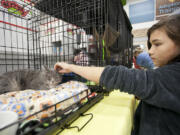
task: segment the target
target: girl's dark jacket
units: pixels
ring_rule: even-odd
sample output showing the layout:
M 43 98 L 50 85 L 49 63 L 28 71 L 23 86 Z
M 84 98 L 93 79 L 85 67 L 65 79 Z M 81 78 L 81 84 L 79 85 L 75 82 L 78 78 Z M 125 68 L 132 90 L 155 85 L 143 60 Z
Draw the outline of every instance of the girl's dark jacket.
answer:
M 136 111 L 134 121 L 134 127 L 132 131 L 132 135 L 180 135 L 180 63 L 179 59 L 172 62 L 165 66 L 156 69 L 148 70 L 128 69 L 123 66 L 107 66 L 104 70 L 100 78 L 100 85 L 104 86 L 108 89 L 120 89 L 120 91 L 127 92 L 135 95 L 141 99 L 141 101 Z

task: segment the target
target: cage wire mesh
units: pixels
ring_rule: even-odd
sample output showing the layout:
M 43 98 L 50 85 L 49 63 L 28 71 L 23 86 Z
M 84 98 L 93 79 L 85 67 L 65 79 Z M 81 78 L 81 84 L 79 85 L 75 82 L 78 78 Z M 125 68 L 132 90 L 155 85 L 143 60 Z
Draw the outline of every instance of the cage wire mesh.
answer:
M 132 27 L 120 1 L 121 0 L 10 0 L 1 0 L 0 11 L 0 71 L 1 73 L 13 70 L 26 69 L 41 69 L 42 64 L 52 68 L 57 61 L 64 61 L 86 66 L 93 65 L 97 66 L 114 65 L 123 65 L 131 67 L 132 61 L 132 36 L 131 31 Z

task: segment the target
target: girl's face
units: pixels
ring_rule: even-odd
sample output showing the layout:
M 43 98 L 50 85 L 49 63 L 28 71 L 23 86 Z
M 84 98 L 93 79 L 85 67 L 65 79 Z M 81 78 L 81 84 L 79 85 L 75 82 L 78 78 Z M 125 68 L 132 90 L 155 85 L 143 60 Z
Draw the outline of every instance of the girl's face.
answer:
M 180 45 L 176 45 L 167 35 L 165 31 L 162 29 L 158 29 L 154 31 L 153 31 L 150 36 L 150 42 L 152 46 L 151 47 L 149 51 L 149 55 L 150 55 L 155 65 L 155 66 L 160 67 L 167 64 L 167 63 L 180 54 Z

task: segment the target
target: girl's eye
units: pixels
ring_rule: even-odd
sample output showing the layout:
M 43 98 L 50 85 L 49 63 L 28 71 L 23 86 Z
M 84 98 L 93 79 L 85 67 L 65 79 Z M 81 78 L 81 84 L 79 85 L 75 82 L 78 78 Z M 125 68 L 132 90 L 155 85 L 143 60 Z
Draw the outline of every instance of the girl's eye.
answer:
M 156 43 L 153 45 L 158 46 L 162 45 L 160 44 L 162 43 Z

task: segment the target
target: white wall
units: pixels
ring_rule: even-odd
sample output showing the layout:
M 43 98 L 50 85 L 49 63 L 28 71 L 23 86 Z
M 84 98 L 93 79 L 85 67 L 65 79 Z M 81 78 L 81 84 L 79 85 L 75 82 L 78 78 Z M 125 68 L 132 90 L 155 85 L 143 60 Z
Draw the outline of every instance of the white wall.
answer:
M 22 48 L 28 48 L 27 47 L 27 29 L 22 29 L 27 27 L 27 21 L 26 21 L 22 19 L 17 18 L 6 13 L 0 12 L 0 45 L 0 51 L 4 51 L 5 48 L 7 52 L 8 51 L 18 51 L 22 52 L 27 50 L 23 49 Z M 21 27 L 16 27 L 16 25 L 19 26 Z M 21 48 L 22 49 L 16 50 L 19 48 Z M 23 28 L 19 28 L 22 27 L 24 27 Z M 5 45 L 6 47 L 6 48 L 4 47 Z
M 52 43 L 53 42 L 61 41 L 61 46 L 62 44 L 60 51 L 61 49 L 60 55 L 73 55 L 73 52 L 75 48 L 86 47 L 88 47 L 88 43 L 89 35 L 87 35 L 83 29 L 79 28 L 76 27 L 76 26 L 61 20 L 51 17 L 51 19 L 50 23 L 41 23 L 40 26 L 40 35 L 39 33 L 40 38 L 40 42 L 41 52 L 44 53 L 48 53 L 46 52 L 44 50 L 45 48 L 43 47 L 47 47 L 51 46 L 50 50 L 47 52 L 53 55 L 54 51 Z M 81 33 L 81 45 L 77 45 L 77 33 Z M 73 33 L 74 34 L 70 34 L 67 30 L 67 29 L 71 29 Z M 47 22 L 47 15 L 44 16 L 46 16 L 45 19 Z M 44 20 L 40 21 L 43 22 L 44 22 Z M 59 51 L 58 49 L 57 51 Z
M 133 30 L 145 28 L 149 28 L 157 22 L 157 20 L 155 21 L 148 22 L 135 24 L 132 25 L 133 29 Z

